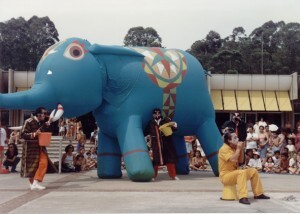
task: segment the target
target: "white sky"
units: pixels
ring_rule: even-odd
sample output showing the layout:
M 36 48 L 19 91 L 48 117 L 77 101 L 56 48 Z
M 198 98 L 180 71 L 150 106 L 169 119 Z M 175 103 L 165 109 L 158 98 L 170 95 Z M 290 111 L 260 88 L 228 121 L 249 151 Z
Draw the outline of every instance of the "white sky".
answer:
M 222 38 L 226 37 L 232 33 L 233 28 L 241 26 L 246 30 L 247 36 L 257 27 L 270 20 L 277 22 L 282 20 L 286 23 L 293 22 L 300 22 L 300 0 L 84 0 L 0 0 L 0 22 L 6 21 L 12 18 L 23 17 L 27 20 L 36 14 L 39 17 L 48 16 L 54 23 L 59 33 L 60 40 L 72 37 L 79 37 L 89 40 L 91 44 L 96 43 L 106 45 L 123 45 L 123 40 L 129 29 L 136 26 L 153 27 L 161 37 L 163 46 L 170 48 L 188 49 L 195 41 L 203 39 L 207 35 L 210 30 L 214 30 L 220 34 Z

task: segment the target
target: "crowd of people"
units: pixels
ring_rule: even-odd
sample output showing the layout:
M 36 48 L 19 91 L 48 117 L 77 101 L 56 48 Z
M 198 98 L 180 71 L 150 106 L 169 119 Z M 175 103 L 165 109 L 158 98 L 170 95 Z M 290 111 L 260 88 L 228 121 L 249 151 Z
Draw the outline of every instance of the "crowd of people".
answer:
M 262 118 L 254 124 L 247 124 L 239 119 L 236 121 L 239 121 L 237 127 L 233 116 L 233 120 L 226 122 L 223 126 L 223 133 L 227 128 L 232 128 L 237 133 L 239 140 L 245 142 L 245 150 L 244 148 L 245 159 L 244 163 L 239 167 L 246 168 L 250 167 L 255 168 L 260 172 L 275 173 L 281 173 L 300 174 L 300 123 L 296 123 L 297 131 L 293 129 L 290 123 L 286 123 L 284 127 L 280 128 L 271 124 L 269 124 Z M 272 130 L 269 129 L 271 125 Z
M 260 171 L 264 172 L 273 173 L 279 173 L 300 174 L 300 124 L 297 124 L 297 132 L 292 129 L 290 124 L 286 124 L 281 130 L 276 130 L 270 131 L 269 127 L 267 123 L 263 123 L 259 125 L 258 121 L 254 126 L 248 126 L 247 132 L 245 153 L 246 155 L 245 167 L 253 167 Z M 260 122 L 264 122 L 262 118 Z
M 187 153 L 188 157 L 189 165 L 190 169 L 196 171 L 202 171 L 206 169 L 207 169 L 208 165 L 207 160 L 199 142 L 199 140 L 194 136 L 185 136 L 184 138 L 185 140 Z
M 71 143 L 65 147 L 65 152 L 62 157 L 61 164 L 62 162 L 62 172 L 77 172 L 89 170 L 97 168 L 97 152 L 95 147 L 91 147 L 89 151 L 87 153 L 84 148 L 80 148 L 78 152 L 74 154 L 74 147 Z

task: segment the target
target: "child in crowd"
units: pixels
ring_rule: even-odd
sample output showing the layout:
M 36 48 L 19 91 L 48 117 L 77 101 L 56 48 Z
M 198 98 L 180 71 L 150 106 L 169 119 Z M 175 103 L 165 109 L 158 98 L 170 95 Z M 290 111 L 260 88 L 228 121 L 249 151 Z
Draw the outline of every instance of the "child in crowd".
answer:
M 95 148 L 96 147 L 91 147 L 89 151 L 91 153 L 91 157 L 94 161 L 95 163 L 95 167 L 97 167 L 97 163 L 98 157 L 97 152 Z
M 253 151 L 256 151 L 252 149 L 246 149 L 245 156 L 245 164 L 247 167 L 251 158 L 252 160 L 253 156 Z
M 286 146 L 288 149 L 289 157 L 290 159 L 294 157 L 295 149 L 294 143 L 294 139 L 293 138 L 289 138 L 288 141 L 288 145 Z
M 85 154 L 87 155 L 86 162 L 86 170 L 89 170 L 95 168 L 96 164 L 96 162 L 91 158 L 91 154 L 92 153 L 88 152 Z
M 273 158 L 270 156 L 267 158 L 266 164 L 265 162 L 264 168 L 265 172 L 273 172 L 274 170 L 274 164 L 275 166 Z
M 278 149 L 276 152 L 275 150 L 273 157 L 272 157 L 274 164 L 274 172 L 279 173 L 280 173 L 280 160 L 281 160 L 280 156 L 280 152 Z
M 85 170 L 86 168 L 86 160 L 82 154 L 78 154 L 76 157 L 75 164 L 74 163 L 75 168 L 75 172 L 79 172 Z
M 262 171 L 262 164 L 259 153 L 256 151 L 254 152 L 253 153 L 253 158 L 250 159 L 248 165 L 249 167 L 257 169 L 257 171 L 260 171 L 258 172 Z
M 288 173 L 289 169 L 288 171 L 289 166 L 288 155 L 288 153 L 283 153 L 281 154 L 280 167 L 280 173 L 284 174 L 287 173 Z
M 192 158 L 192 164 L 190 165 L 191 169 L 196 170 L 196 171 L 203 170 L 207 168 L 204 162 L 204 160 L 202 156 L 201 157 L 201 153 L 198 149 L 195 154 L 195 157 Z
M 290 174 L 295 174 L 296 170 L 297 170 L 296 165 L 297 167 L 296 162 L 296 156 L 298 155 L 294 154 L 294 156 L 289 159 L 289 168 L 288 169 Z

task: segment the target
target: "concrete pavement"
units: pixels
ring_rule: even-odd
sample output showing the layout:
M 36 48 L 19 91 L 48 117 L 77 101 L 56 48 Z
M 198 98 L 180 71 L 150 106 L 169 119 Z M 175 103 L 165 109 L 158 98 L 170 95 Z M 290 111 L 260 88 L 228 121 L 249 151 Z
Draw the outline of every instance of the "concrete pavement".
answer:
M 239 204 L 238 201 L 224 201 L 220 200 L 222 188 L 218 178 L 214 176 L 211 171 L 201 172 L 192 171 L 189 175 L 179 175 L 180 181 L 169 180 L 168 176 L 166 171 L 160 171 L 157 181 L 153 182 L 130 182 L 124 170 L 122 179 L 99 179 L 95 169 L 87 172 L 67 174 L 47 174 L 43 183 L 48 188 L 43 191 L 30 191 L 27 179 L 20 178 L 19 173 L 0 174 L 0 213 L 20 213 L 24 214 L 41 213 L 45 214 L 52 213 L 203 213 L 219 212 L 226 213 L 254 213 L 258 212 L 275 213 L 300 213 L 300 175 L 294 175 L 260 174 L 265 191 L 271 198 L 270 200 L 254 200 L 252 192 L 249 190 L 249 198 L 252 205 L 247 205 Z

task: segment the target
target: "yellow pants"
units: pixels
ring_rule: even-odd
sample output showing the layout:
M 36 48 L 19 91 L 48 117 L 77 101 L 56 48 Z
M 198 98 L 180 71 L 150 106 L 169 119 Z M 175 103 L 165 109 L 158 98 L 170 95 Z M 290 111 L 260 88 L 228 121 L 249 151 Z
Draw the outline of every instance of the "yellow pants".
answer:
M 37 181 L 42 182 L 45 175 L 47 171 L 48 164 L 48 160 L 47 156 L 44 152 L 40 151 L 40 154 L 39 165 L 34 177 L 34 180 L 39 180 Z
M 248 196 L 247 181 L 250 180 L 252 189 L 254 196 L 257 196 L 263 194 L 263 190 L 260 178 L 258 173 L 256 169 L 252 168 L 248 168 L 248 169 L 237 170 L 227 173 L 220 178 L 221 182 L 225 185 L 237 185 L 238 195 L 239 199 L 244 198 L 248 198 Z

